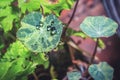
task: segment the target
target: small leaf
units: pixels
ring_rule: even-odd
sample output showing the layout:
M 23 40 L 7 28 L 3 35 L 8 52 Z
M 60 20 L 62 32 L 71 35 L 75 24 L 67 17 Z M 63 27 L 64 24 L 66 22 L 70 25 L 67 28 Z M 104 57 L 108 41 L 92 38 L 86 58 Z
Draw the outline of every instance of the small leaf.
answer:
M 21 7 L 21 12 L 24 13 L 25 13 L 26 9 L 27 10 L 30 12 L 34 10 L 36 10 L 40 8 L 40 5 L 41 1 L 39 0 L 18 0 L 18 5 L 20 9 Z M 31 5 L 32 5 L 32 6 L 31 7 Z
M 102 63 L 90 65 L 89 69 L 88 70 L 91 76 L 96 80 L 112 80 L 113 78 L 113 73 L 114 71 L 112 67 L 110 66 L 105 62 L 100 62 Z
M 42 15 L 43 14 L 41 14 L 37 12 L 34 12 L 30 13 L 23 18 L 21 23 L 22 27 L 18 30 L 17 34 L 17 38 L 24 43 L 25 46 L 30 50 L 34 52 L 47 52 L 55 48 L 58 44 L 59 43 L 62 32 L 63 26 L 62 28 L 62 23 L 53 15 L 52 14 L 47 16 L 45 19 Z M 47 29 L 50 28 L 50 30 Z M 51 27 L 48 27 L 49 26 Z
M 72 72 L 67 72 L 68 80 L 80 80 L 81 76 L 81 73 L 78 71 L 70 71 Z
M 118 24 L 116 22 L 109 18 L 101 16 L 98 16 L 92 17 L 91 16 L 86 18 L 85 19 L 80 26 L 80 29 L 89 36 L 92 37 L 96 38 L 99 37 L 109 37 L 116 33 L 116 29 L 118 28 Z

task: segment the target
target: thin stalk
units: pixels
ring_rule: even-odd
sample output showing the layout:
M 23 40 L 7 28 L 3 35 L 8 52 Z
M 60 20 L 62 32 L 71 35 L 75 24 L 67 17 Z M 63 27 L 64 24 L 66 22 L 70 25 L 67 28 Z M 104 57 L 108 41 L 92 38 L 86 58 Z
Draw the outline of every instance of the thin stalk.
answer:
M 94 60 L 95 56 L 97 52 L 97 49 L 99 38 L 97 38 L 94 51 L 91 59 L 90 64 L 92 64 Z
M 34 75 L 35 80 L 39 80 L 35 72 L 33 72 L 33 77 Z
M 42 5 L 40 5 L 41 10 L 43 17 L 44 15 L 44 10 Z
M 77 0 L 75 6 L 71 17 L 68 23 L 63 32 L 63 35 L 66 36 L 66 32 L 74 16 L 77 9 L 77 6 L 79 2 L 79 0 Z

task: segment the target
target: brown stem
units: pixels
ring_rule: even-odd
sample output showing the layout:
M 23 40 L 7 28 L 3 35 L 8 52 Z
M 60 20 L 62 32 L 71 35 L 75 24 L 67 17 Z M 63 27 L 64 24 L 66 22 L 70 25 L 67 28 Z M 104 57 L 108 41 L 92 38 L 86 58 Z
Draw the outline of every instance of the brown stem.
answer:
M 35 72 L 34 71 L 33 75 L 35 79 L 35 80 L 39 80 Z
M 99 38 L 97 38 L 94 51 L 91 59 L 90 64 L 92 64 L 94 60 L 95 56 L 97 52 L 97 50 L 98 42 Z
M 63 32 L 63 35 L 66 36 L 66 32 L 74 16 L 77 8 L 77 6 L 79 2 L 79 0 L 77 0 L 75 6 L 71 17 L 68 23 Z
M 41 10 L 43 17 L 44 15 L 44 10 L 42 5 L 40 5 Z

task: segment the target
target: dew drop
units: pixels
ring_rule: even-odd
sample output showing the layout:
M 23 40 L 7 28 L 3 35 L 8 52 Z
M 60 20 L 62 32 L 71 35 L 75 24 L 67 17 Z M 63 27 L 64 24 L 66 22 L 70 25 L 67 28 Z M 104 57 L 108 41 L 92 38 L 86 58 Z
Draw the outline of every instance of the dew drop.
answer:
M 36 29 L 39 30 L 40 30 L 40 25 L 36 25 Z
M 43 22 L 40 21 L 39 23 L 40 27 L 43 27 Z
M 55 31 L 54 29 L 52 32 L 51 30 L 51 35 L 53 35 L 57 33 L 56 29 Z
M 51 30 L 51 26 L 47 26 L 47 31 L 50 31 Z

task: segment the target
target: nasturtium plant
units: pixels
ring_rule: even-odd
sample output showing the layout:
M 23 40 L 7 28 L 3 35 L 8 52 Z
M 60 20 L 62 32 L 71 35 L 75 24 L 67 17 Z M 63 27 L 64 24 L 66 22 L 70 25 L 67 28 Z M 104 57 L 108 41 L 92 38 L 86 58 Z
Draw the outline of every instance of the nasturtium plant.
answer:
M 55 48 L 58 44 L 59 43 L 62 32 L 63 27 L 61 22 L 59 21 L 57 17 L 52 14 L 51 14 L 47 16 L 46 17 L 42 16 L 42 14 L 38 12 L 34 12 L 30 13 L 23 18 L 21 22 L 22 27 L 18 30 L 17 34 L 17 38 L 30 50 L 34 52 L 47 52 Z
M 113 74 L 114 70 L 113 69 L 108 63 L 104 62 L 100 62 L 99 64 L 93 64 L 89 66 L 88 70 L 90 74 L 94 79 L 95 80 L 112 80 L 113 78 Z
M 80 80 L 81 76 L 81 75 L 80 71 L 70 71 L 72 72 L 67 72 L 67 74 L 68 80 Z
M 96 16 L 92 17 L 94 16 L 90 16 L 86 18 L 85 19 L 80 26 L 80 28 L 83 32 L 89 36 L 94 38 L 105 37 L 109 37 L 116 33 L 116 29 L 118 28 L 118 24 L 116 22 L 109 18 L 102 16 Z

